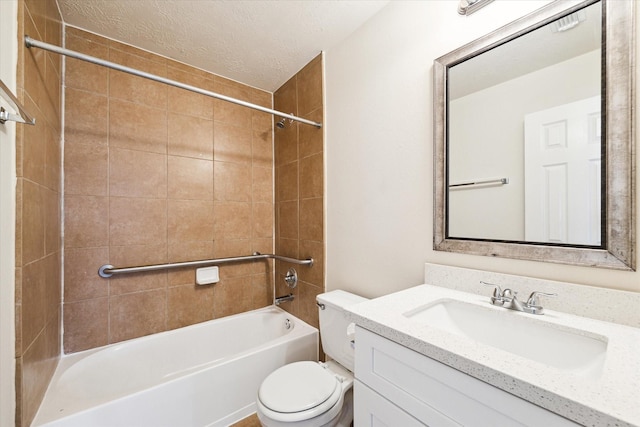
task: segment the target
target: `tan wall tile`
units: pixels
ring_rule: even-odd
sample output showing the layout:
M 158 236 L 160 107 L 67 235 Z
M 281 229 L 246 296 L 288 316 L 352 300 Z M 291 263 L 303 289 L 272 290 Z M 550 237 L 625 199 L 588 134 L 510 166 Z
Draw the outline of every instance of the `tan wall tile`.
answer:
M 62 158 L 62 150 L 60 134 L 59 132 L 54 132 L 50 127 L 46 133 L 46 137 L 44 173 L 44 185 L 53 191 L 60 192 L 61 188 Z
M 144 272 L 132 274 L 116 275 L 109 279 L 109 295 L 112 297 L 117 295 L 130 294 L 142 291 L 147 291 L 161 289 L 165 289 L 167 286 L 167 271 L 154 271 L 152 272 Z
M 277 128 L 274 132 L 274 160 L 276 167 L 281 166 L 298 160 L 298 130 L 299 126 L 297 122 L 291 123 L 287 120 L 285 128 Z
M 213 158 L 214 130 L 214 125 L 213 121 L 205 118 L 189 116 L 181 114 L 174 114 L 173 112 L 168 115 L 168 153 L 174 155 L 212 160 Z
M 276 168 L 276 201 L 280 202 L 296 200 L 299 198 L 299 184 L 298 180 L 299 170 L 298 171 L 299 166 L 298 161 L 296 161 Z
M 174 199 L 213 200 L 214 180 L 214 163 L 210 160 L 203 160 L 191 158 L 174 156 L 168 156 L 168 197 Z
M 240 202 L 215 202 L 214 205 L 215 216 L 214 223 L 216 239 L 226 238 L 229 239 L 247 239 L 251 237 L 251 207 L 250 203 Z
M 276 253 L 296 258 L 314 258 L 314 267 L 293 265 L 282 261 L 275 261 L 275 285 L 276 295 L 285 295 L 292 291 L 284 284 L 284 274 L 292 266 L 298 271 L 300 284 L 293 292 L 296 298 L 293 302 L 282 303 L 281 307 L 313 325 L 318 326 L 315 296 L 324 290 L 323 198 L 324 194 L 323 130 L 311 126 L 299 124 L 289 125 L 283 129 L 274 129 L 274 162 L 276 166 Z M 275 92 L 274 97 L 275 108 L 284 111 L 295 106 L 300 116 L 322 123 L 322 56 L 319 56 Z
M 156 264 L 167 263 L 167 244 L 161 244 L 138 245 L 122 246 L 110 246 L 110 252 L 109 263 L 118 267 L 142 266 Z M 108 280 L 109 291 L 109 295 L 115 295 L 153 289 L 165 288 L 167 284 L 167 271 L 160 270 L 155 272 L 115 275 Z
M 66 66 L 65 83 L 66 87 L 84 90 L 99 94 L 106 95 L 108 88 L 108 68 L 69 57 L 66 60 Z M 103 44 L 97 43 L 86 36 L 90 33 L 82 32 L 81 36 L 76 36 L 69 26 L 65 43 L 66 48 L 80 52 L 97 58 L 109 60 L 109 50 L 107 46 Z
M 109 102 L 109 143 L 111 147 L 118 147 L 165 154 L 167 150 L 167 114 L 165 110 L 154 108 L 139 104 L 118 100 L 112 98 Z
M 279 228 L 278 231 L 278 237 L 281 238 L 299 239 L 299 214 L 298 200 L 293 201 L 279 202 L 277 204 L 278 213 L 277 215 Z
M 88 92 L 67 88 L 65 102 L 65 147 L 71 144 L 80 143 L 98 145 L 106 145 L 108 142 L 108 102 L 107 97 Z
M 52 328 L 47 330 L 42 334 L 38 338 L 26 351 L 22 358 L 20 379 L 21 381 L 21 392 L 19 397 L 21 404 L 22 425 L 28 426 L 34 418 L 48 385 L 48 381 L 43 380 L 51 377 L 56 367 L 59 350 L 55 338 L 60 335 L 57 330 Z
M 64 166 L 65 186 L 65 194 L 78 195 L 83 195 L 106 196 L 108 187 L 108 147 L 100 145 L 82 144 L 78 143 L 65 146 Z
M 214 285 L 213 304 L 213 310 L 215 318 L 218 318 L 244 312 L 252 309 L 253 305 L 253 298 L 251 278 L 244 275 L 244 277 L 227 278 Z
M 253 307 L 258 308 L 264 307 L 273 304 L 273 275 L 269 273 L 265 272 L 266 273 L 253 275 L 251 277 L 251 283 Z
M 165 244 L 167 240 L 166 226 L 167 222 L 167 201 L 163 199 L 120 198 L 111 197 L 109 211 L 110 218 L 109 225 L 109 243 L 115 246 L 138 245 L 150 245 Z
M 300 172 L 299 170 L 300 187 L 299 194 L 300 198 L 315 198 L 322 197 L 323 193 L 323 153 L 300 159 Z
M 169 87 L 168 92 L 168 103 L 170 111 L 182 115 L 188 115 L 203 118 L 209 120 L 213 120 L 213 99 L 209 97 L 183 89 L 174 87 Z
M 109 191 L 111 197 L 134 197 L 157 198 L 167 198 L 167 160 L 166 155 L 162 154 L 116 148 L 109 148 Z
M 250 255 L 251 253 L 251 239 L 217 239 L 215 242 L 214 247 L 216 258 L 223 258 Z M 219 273 L 222 280 L 233 277 L 246 276 L 250 275 L 254 272 L 252 262 L 240 262 L 236 263 L 221 265 Z
M 159 108 L 166 108 L 168 96 L 168 86 L 162 83 L 115 70 L 109 70 L 109 93 L 110 97 L 129 101 Z M 109 53 L 112 62 L 162 77 L 166 77 L 167 73 L 165 64 L 147 60 L 136 55 L 132 55 L 112 48 Z
M 297 82 L 296 76 L 294 76 L 286 82 L 274 93 L 273 100 L 275 109 L 287 113 L 298 115 L 298 105 Z M 274 116 L 274 120 L 278 120 L 280 119 Z
M 55 368 L 60 350 L 60 301 L 61 297 L 60 232 L 60 196 L 61 156 L 60 149 L 61 121 L 61 94 L 60 57 L 38 49 L 28 49 L 21 43 L 18 48 L 17 81 L 18 85 L 17 96 L 37 119 L 36 126 L 17 126 L 16 157 L 16 181 L 15 293 L 16 425 L 22 427 L 31 424 Z M 18 34 L 28 34 L 35 38 L 59 45 L 61 38 L 61 25 L 57 7 L 53 0 L 30 0 L 18 3 Z
M 109 341 L 112 343 L 160 332 L 166 329 L 166 321 L 165 317 L 166 309 L 166 290 L 162 289 L 117 296 L 109 298 Z
M 323 241 L 323 198 L 315 198 L 313 199 L 305 199 L 300 201 L 300 238 L 304 240 Z
M 324 128 L 319 128 L 312 126 L 300 126 L 299 133 L 299 145 L 300 157 L 303 158 L 314 154 L 323 152 L 324 136 L 323 137 Z M 323 122 L 323 108 L 315 110 L 305 117 L 309 119 L 321 123 Z
M 252 156 L 252 132 L 250 128 L 243 128 L 216 121 L 214 127 L 214 160 L 218 161 L 237 162 L 251 162 Z
M 291 239 L 280 237 L 276 240 L 276 254 L 294 258 L 300 258 L 300 242 L 297 238 Z M 279 265 L 282 263 L 278 263 L 275 265 Z
M 44 256 L 45 244 L 45 210 L 43 192 L 40 186 L 27 180 L 22 180 L 22 241 L 22 265 L 25 265 Z
M 214 241 L 169 241 L 169 256 L 168 258 L 170 262 L 176 262 L 200 260 L 214 259 Z M 168 271 L 168 282 L 169 286 L 195 284 L 195 268 L 185 268 L 183 269 L 177 269 Z
M 98 298 L 74 302 L 65 302 L 64 307 L 64 349 L 65 353 L 71 353 L 101 346 L 108 344 L 109 318 L 109 303 L 108 298 Z
M 44 260 L 40 260 L 24 266 L 22 272 L 22 332 L 23 352 L 29 347 L 44 327 L 46 320 L 46 275 Z
M 324 242 L 301 240 L 299 248 L 300 257 L 304 259 L 313 258 L 314 262 L 313 266 L 301 266 L 298 268 L 299 280 L 312 284 L 319 287 L 324 287 Z
M 69 262 L 78 259 L 68 277 L 69 289 L 65 291 L 70 314 L 64 319 L 70 331 L 64 342 L 67 351 L 76 351 L 202 321 L 213 317 L 256 308 L 271 303 L 272 261 L 221 266 L 221 283 L 205 288 L 195 287 L 194 268 L 113 277 L 109 279 L 97 278 L 96 269 L 105 262 L 121 267 L 251 254 L 255 247 L 266 253 L 273 251 L 273 144 L 271 116 L 180 89 L 160 85 L 120 73 L 69 61 L 67 65 L 69 103 L 66 107 L 67 123 L 79 123 L 68 127 L 67 164 L 65 216 L 69 233 L 66 243 Z M 270 94 L 80 30 L 67 28 L 67 39 L 81 50 L 101 56 L 108 47 L 111 60 L 196 86 L 269 107 L 273 104 Z M 97 308 L 101 319 L 89 324 L 85 334 L 80 326 L 92 302 Z M 243 295 L 239 304 L 226 304 L 239 293 Z M 214 294 L 219 286 L 218 296 L 223 296 L 214 310 Z M 46 63 L 46 59 L 35 57 L 30 61 Z M 56 177 L 45 175 L 47 185 Z M 87 288 L 79 289 L 80 283 L 87 283 Z
M 65 240 L 65 248 L 94 247 L 108 246 L 109 242 L 109 200 L 104 197 L 69 195 L 65 197 L 65 213 L 64 218 Z
M 60 251 L 61 241 L 61 222 L 60 199 L 60 194 L 42 186 L 41 190 L 44 219 L 44 243 L 45 255 Z
M 253 203 L 253 225 L 252 238 L 270 238 L 274 236 L 274 205 L 271 203 Z
M 237 163 L 216 161 L 214 168 L 214 200 L 221 201 L 234 201 L 247 202 L 251 200 L 252 192 L 252 177 L 251 172 L 252 168 L 250 163 Z
M 305 116 L 310 112 L 322 106 L 323 93 L 322 82 L 322 55 L 320 54 L 300 71 L 297 75 L 298 105 L 298 112 L 300 116 Z
M 174 329 L 213 319 L 213 296 L 214 290 L 213 286 L 205 286 L 187 285 L 167 289 L 167 329 Z
M 197 241 L 195 240 L 209 241 L 213 240 L 214 234 L 214 225 L 211 219 L 213 216 L 213 202 L 202 200 L 168 200 L 168 224 L 167 233 L 170 241 Z
M 80 249 L 69 248 L 65 250 L 64 265 L 64 298 L 65 302 L 73 302 L 83 300 L 108 296 L 109 284 L 108 280 L 100 277 L 97 270 L 103 265 L 108 263 L 109 257 L 109 251 L 108 247 L 101 247 L 99 248 L 78 248 Z
M 46 135 L 47 129 L 46 120 L 36 121 L 36 126 L 24 126 L 24 138 L 22 148 L 22 155 L 23 159 L 22 166 L 22 176 L 27 179 L 36 183 L 43 184 L 45 180 L 44 176 L 46 159 L 45 156 L 46 152 L 44 148 L 46 143 Z M 25 101 L 25 107 L 30 111 L 34 111 L 35 104 L 28 98 Z
M 252 169 L 252 201 L 257 202 L 261 202 L 274 203 L 274 190 L 273 169 L 271 168 L 260 167 L 254 166 Z
M 263 131 L 254 130 L 252 137 L 252 161 L 254 166 L 272 168 L 273 164 L 273 130 Z

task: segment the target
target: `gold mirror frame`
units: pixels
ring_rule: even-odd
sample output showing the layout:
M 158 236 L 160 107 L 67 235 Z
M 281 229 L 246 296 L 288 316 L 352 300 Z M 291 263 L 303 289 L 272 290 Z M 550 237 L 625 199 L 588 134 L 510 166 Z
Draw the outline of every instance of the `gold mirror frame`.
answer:
M 634 136 L 635 68 L 635 0 L 589 0 L 570 7 L 563 1 L 554 2 L 483 37 L 439 58 L 434 61 L 434 239 L 433 246 L 435 250 L 478 255 L 551 262 L 572 265 L 600 267 L 624 270 L 635 270 L 635 140 Z M 447 131 L 447 68 L 464 60 L 480 54 L 597 1 L 602 1 L 604 30 L 603 34 L 605 62 L 603 73 L 603 85 L 606 95 L 603 120 L 606 137 L 606 194 L 603 202 L 606 232 L 605 241 L 602 249 L 553 245 L 524 242 L 511 242 L 471 239 L 451 238 L 446 235 L 447 225 Z

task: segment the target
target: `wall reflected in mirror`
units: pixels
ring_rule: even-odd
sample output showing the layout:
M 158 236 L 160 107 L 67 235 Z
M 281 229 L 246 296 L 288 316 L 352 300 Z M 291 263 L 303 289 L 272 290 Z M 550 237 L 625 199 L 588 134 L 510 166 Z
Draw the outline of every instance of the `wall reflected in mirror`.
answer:
M 602 5 L 598 2 L 447 68 L 447 193 L 447 238 L 544 243 L 600 248 L 605 240 L 604 189 L 606 174 L 601 154 L 605 151 L 602 122 Z

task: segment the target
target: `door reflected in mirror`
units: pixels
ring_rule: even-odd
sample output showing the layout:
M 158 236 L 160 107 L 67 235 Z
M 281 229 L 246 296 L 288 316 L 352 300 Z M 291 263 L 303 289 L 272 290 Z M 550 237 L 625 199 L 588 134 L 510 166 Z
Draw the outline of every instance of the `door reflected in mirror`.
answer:
M 447 177 L 448 237 L 504 241 L 567 244 L 578 246 L 601 247 L 603 241 L 602 186 L 605 182 L 601 158 L 605 148 L 601 131 L 602 5 L 598 2 L 564 16 L 507 42 L 447 68 L 448 114 L 447 139 L 448 160 Z

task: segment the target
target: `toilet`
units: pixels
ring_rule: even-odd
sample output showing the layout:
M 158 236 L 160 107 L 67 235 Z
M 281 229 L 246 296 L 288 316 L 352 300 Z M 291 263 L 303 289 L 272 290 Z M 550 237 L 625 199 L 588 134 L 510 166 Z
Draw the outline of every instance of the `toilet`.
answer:
M 258 391 L 257 402 L 257 416 L 264 427 L 315 427 L 326 426 L 349 427 L 353 419 L 353 377 L 354 351 L 352 343 L 353 331 L 347 331 L 351 323 L 344 312 L 344 308 L 367 300 L 367 299 L 341 290 L 337 290 L 318 295 L 320 336 L 325 353 L 333 359 L 325 363 L 306 361 L 291 363 L 272 372 L 262 383 Z

